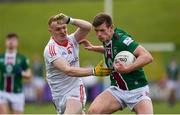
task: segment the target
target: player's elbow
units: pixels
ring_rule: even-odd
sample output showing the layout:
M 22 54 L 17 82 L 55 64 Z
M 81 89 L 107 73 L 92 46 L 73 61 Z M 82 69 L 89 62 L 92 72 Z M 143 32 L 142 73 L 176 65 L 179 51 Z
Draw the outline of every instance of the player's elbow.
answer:
M 153 60 L 153 58 L 151 54 L 149 53 L 145 55 L 145 59 L 147 60 L 147 63 L 151 63 Z
M 70 68 L 64 68 L 64 71 L 63 72 L 68 75 L 69 75 L 70 71 L 71 72 Z
M 151 54 L 150 58 L 150 62 L 153 62 L 154 59 Z
M 87 22 L 86 26 L 83 28 L 87 31 L 91 31 L 92 27 L 92 24 L 88 22 Z
M 65 67 L 64 72 L 65 74 L 71 77 L 72 75 L 72 77 L 76 76 L 76 75 L 70 67 L 66 68 Z

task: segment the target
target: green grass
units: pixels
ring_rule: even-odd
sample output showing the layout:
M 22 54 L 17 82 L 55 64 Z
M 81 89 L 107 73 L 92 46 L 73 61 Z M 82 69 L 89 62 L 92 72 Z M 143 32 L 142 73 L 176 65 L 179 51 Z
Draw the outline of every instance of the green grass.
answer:
M 23 113 L 28 114 L 55 114 L 56 112 L 56 111 L 53 104 L 51 103 L 47 103 L 39 105 L 37 104 L 31 103 L 29 103 L 25 105 L 25 112 Z
M 60 12 L 67 14 L 73 17 L 85 19 L 86 20 L 92 22 L 93 17 L 99 12 L 103 12 L 103 0 L 94 1 L 82 1 L 78 1 L 70 2 L 51 2 L 25 3 L 27 2 L 19 3 L 1 3 L 0 6 L 0 52 L 4 52 L 4 41 L 5 35 L 9 32 L 17 32 L 20 37 L 20 44 L 19 51 L 28 56 L 32 60 L 33 54 L 40 54 L 43 60 L 43 50 L 45 46 L 49 39 L 50 35 L 47 29 L 47 22 L 49 17 Z M 180 22 L 179 24 L 180 17 L 179 13 L 180 9 L 180 0 L 114 0 L 114 11 L 113 18 L 115 26 L 120 27 L 124 29 L 128 32 L 139 42 L 173 42 L 180 45 Z M 160 53 L 156 53 L 152 52 L 154 59 L 154 63 L 145 69 L 147 73 L 151 80 L 157 79 L 158 77 L 162 75 L 164 67 L 163 62 L 167 62 L 167 58 L 166 58 Z M 90 52 L 85 50 L 81 46 L 80 51 L 80 56 L 81 66 L 95 65 L 102 57 L 100 54 Z M 95 44 L 101 44 L 95 37 L 95 32 L 92 31 L 88 36 L 88 39 Z M 75 28 L 73 26 L 69 26 L 69 32 L 73 32 Z M 160 68 L 155 70 L 154 67 Z
M 28 114 L 56 114 L 56 112 L 52 103 L 48 103 L 40 105 L 37 105 L 32 103 L 30 104 L 26 104 L 25 109 L 25 113 Z M 180 106 L 180 102 L 179 102 L 173 107 L 169 107 L 166 102 L 155 102 L 157 101 L 153 102 L 154 113 L 157 114 L 176 114 L 180 113 L 180 109 L 179 111 Z M 126 109 L 122 111 L 118 111 L 114 113 L 117 114 L 130 114 L 130 113 L 132 114 L 133 112 L 130 112 L 129 109 L 126 108 Z M 90 107 L 89 106 L 89 105 L 88 103 L 86 108 Z

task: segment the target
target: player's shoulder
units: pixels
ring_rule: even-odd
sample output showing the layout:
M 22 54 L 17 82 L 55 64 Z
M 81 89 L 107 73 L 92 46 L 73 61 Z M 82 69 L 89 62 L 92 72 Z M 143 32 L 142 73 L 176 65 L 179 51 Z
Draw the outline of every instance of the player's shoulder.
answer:
M 56 55 L 57 53 L 57 51 L 58 53 L 61 48 L 59 47 L 58 46 L 56 42 L 52 39 L 50 39 L 46 46 L 44 50 L 44 57 L 49 57 L 50 56 L 51 57 Z
M 56 47 L 56 44 L 53 39 L 50 39 L 46 45 L 44 51 L 45 49 L 45 51 L 50 49 L 50 47 Z
M 128 46 L 133 42 L 134 42 L 134 39 L 130 36 L 132 35 L 130 35 L 126 32 L 120 28 L 116 28 L 114 32 L 114 37 L 115 43 Z
M 16 54 L 18 58 L 25 59 L 27 59 L 27 56 L 21 53 L 18 53 Z
M 4 63 L 4 61 L 5 53 L 0 53 L 0 63 Z
M 114 40 L 120 40 L 121 39 L 122 40 L 128 38 L 126 37 L 131 37 L 131 35 L 130 35 L 122 29 L 120 28 L 115 28 L 114 32 L 114 36 L 112 36 L 116 39 Z
M 47 44 L 46 46 L 52 45 L 56 45 L 55 41 L 51 38 L 50 39 Z
M 113 39 L 111 39 L 117 43 L 118 42 L 122 42 L 122 41 L 127 35 L 125 31 L 124 31 L 120 28 L 115 28 L 114 30 Z
M 1 53 L 0 56 L 0 64 L 4 63 L 4 61 L 5 53 Z
M 29 58 L 27 56 L 23 54 L 18 52 L 16 55 L 16 57 L 18 61 L 18 63 L 21 62 L 25 62 L 29 64 Z

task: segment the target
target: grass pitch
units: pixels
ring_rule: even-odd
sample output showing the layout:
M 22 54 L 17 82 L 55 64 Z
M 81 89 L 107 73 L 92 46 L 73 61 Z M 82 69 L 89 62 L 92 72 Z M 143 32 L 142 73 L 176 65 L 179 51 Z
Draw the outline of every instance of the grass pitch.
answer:
M 4 41 L 5 35 L 9 32 L 17 32 L 19 35 L 20 44 L 19 51 L 24 54 L 32 60 L 34 54 L 40 54 L 43 60 L 43 50 L 49 39 L 50 35 L 48 31 L 48 27 L 47 22 L 49 17 L 58 13 L 62 12 L 72 17 L 84 19 L 88 21 L 92 22 L 94 16 L 98 13 L 104 11 L 103 4 L 104 6 L 103 0 L 80 0 L 76 1 L 70 0 L 72 1 L 46 2 L 36 2 L 1 3 L 0 6 L 0 52 L 4 52 Z M 180 15 L 178 15 L 178 11 L 180 11 L 180 0 L 113 0 L 113 14 L 114 26 L 122 28 L 134 37 L 135 40 L 139 42 L 173 42 L 180 45 L 180 32 L 179 34 L 180 26 Z M 161 53 L 157 52 L 152 52 L 154 58 L 154 62 L 150 65 L 145 68 L 149 80 L 157 80 L 163 74 L 164 68 L 164 62 L 167 63 L 168 56 L 172 55 L 171 53 L 165 56 Z M 85 66 L 96 65 L 103 55 L 96 53 L 87 51 L 82 47 L 80 47 L 80 60 L 81 66 Z M 97 45 L 101 44 L 100 43 L 95 36 L 95 32 L 93 31 L 86 37 L 92 42 Z M 75 28 L 70 25 L 68 27 L 70 32 L 74 31 Z M 178 54 L 177 52 L 173 54 Z
M 52 103 L 47 103 L 39 105 L 31 103 L 32 104 L 26 104 L 25 109 L 25 113 L 28 114 L 56 114 L 55 108 L 54 107 Z M 171 107 L 170 108 L 166 102 L 154 101 L 153 103 L 154 113 L 157 114 L 176 114 L 180 113 L 180 102 L 177 102 L 175 106 Z M 113 114 L 134 114 L 134 112 L 130 112 L 126 107 L 126 109 L 122 111 L 118 111 Z M 88 103 L 86 107 L 86 109 L 89 107 L 90 103 Z

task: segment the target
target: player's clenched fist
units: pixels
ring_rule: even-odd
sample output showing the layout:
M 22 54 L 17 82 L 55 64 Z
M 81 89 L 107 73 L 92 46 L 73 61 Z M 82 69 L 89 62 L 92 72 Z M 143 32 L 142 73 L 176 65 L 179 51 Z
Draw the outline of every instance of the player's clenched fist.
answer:
M 67 24 L 71 22 L 69 21 L 73 21 L 71 20 L 73 19 L 68 16 L 62 13 L 55 15 L 55 18 L 58 22 L 59 23 Z
M 105 61 L 101 60 L 94 69 L 94 75 L 97 76 L 108 76 L 112 70 L 105 67 L 103 67 L 104 62 Z

